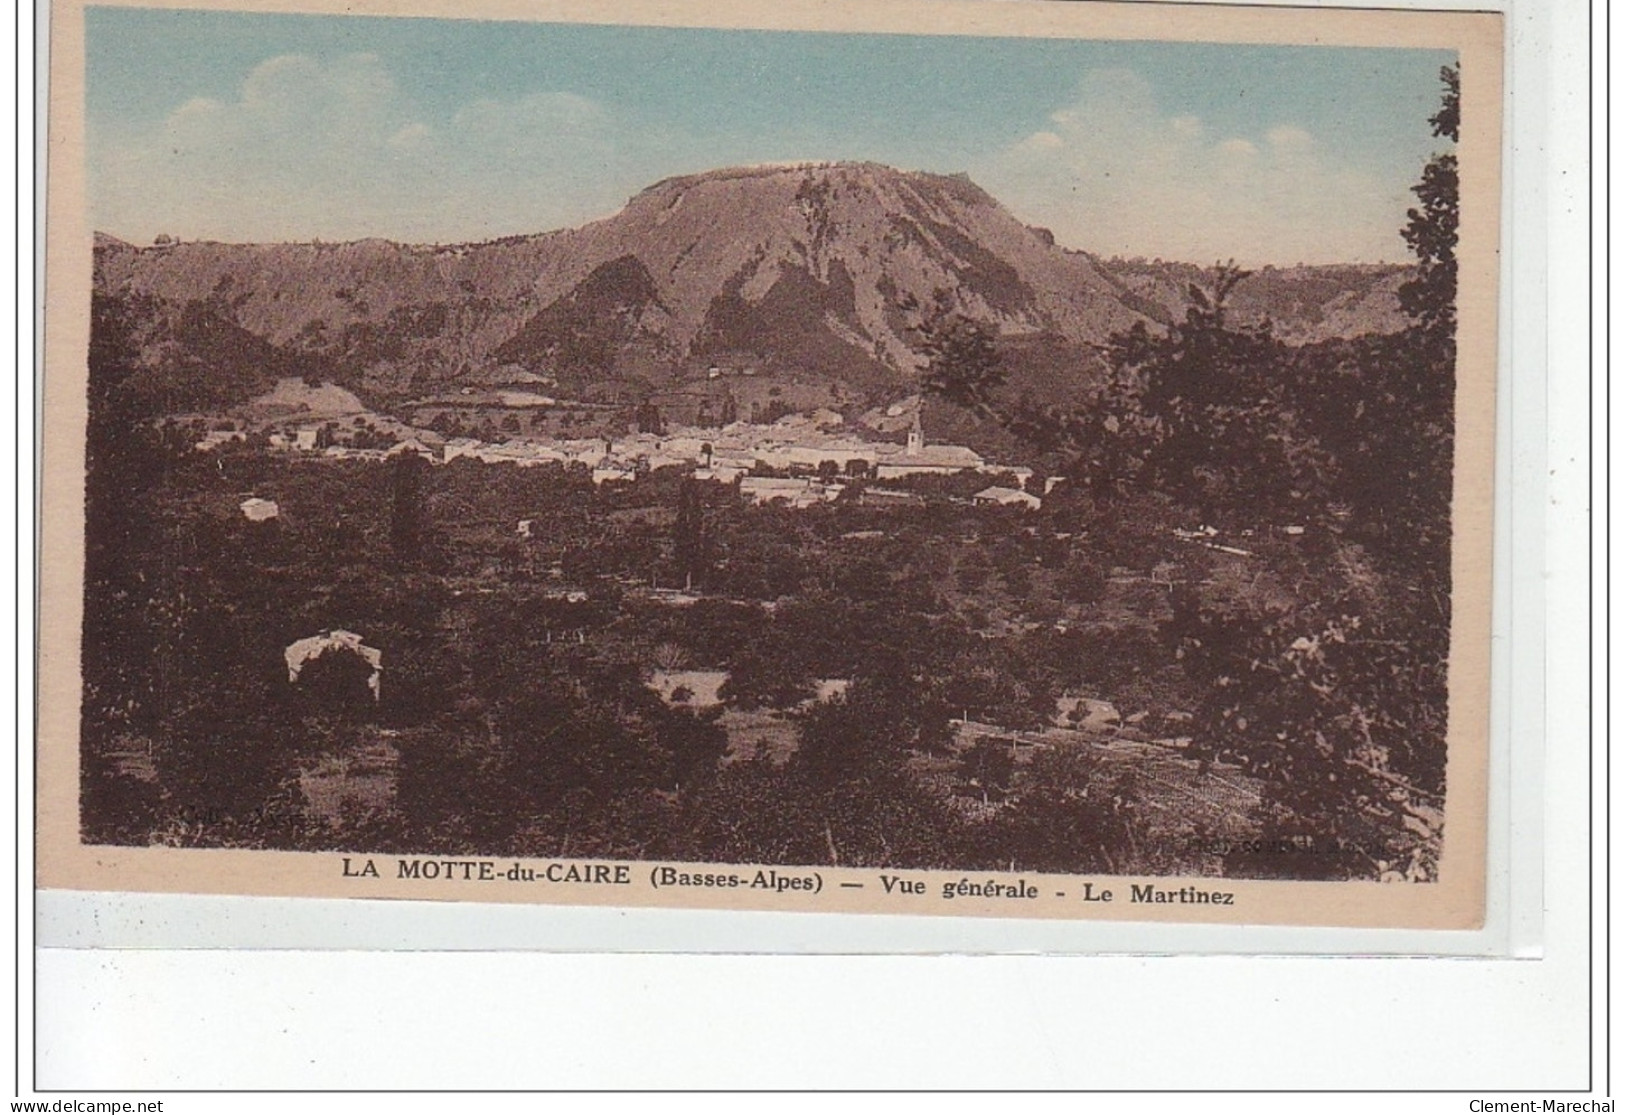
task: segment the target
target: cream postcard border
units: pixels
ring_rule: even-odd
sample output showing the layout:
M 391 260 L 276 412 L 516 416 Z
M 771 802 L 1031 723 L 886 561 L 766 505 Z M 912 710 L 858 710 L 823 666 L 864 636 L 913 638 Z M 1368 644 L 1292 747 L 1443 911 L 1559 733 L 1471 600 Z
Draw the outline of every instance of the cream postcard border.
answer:
M 1474 929 L 1484 917 L 1489 746 L 1490 595 L 1501 208 L 1503 17 L 1497 13 L 969 0 L 798 0 L 766 6 L 723 0 L 678 5 L 654 0 L 468 0 L 456 4 L 423 0 L 253 0 L 248 5 L 176 0 L 156 5 L 117 0 L 97 5 L 798 31 L 1190 41 L 1453 49 L 1462 61 L 1461 198 L 1452 614 L 1446 826 L 1438 883 L 1412 884 L 1064 876 L 914 871 L 891 872 L 927 883 L 924 896 L 884 895 L 876 869 L 762 867 L 762 871 L 813 879 L 816 891 L 660 889 L 655 862 L 626 864 L 628 884 L 567 883 L 523 887 L 479 878 L 485 868 L 459 869 L 470 878 L 400 878 L 397 862 L 446 858 L 374 855 L 378 877 L 361 874 L 366 856 L 295 852 L 86 846 L 78 835 L 79 635 L 82 617 L 84 443 L 92 229 L 88 226 L 84 176 L 84 7 L 82 0 L 52 5 L 48 141 L 44 416 L 43 420 L 36 826 L 37 884 L 72 889 L 284 896 L 362 897 L 625 906 L 1358 927 Z M 1131 886 L 1192 886 L 1234 895 L 1230 905 L 1161 905 L 1126 902 Z M 1037 890 L 1026 900 L 948 896 L 960 883 L 992 880 Z M 494 877 L 517 864 L 546 871 L 549 862 L 485 856 Z M 1111 903 L 1081 901 L 1084 885 L 1118 895 Z

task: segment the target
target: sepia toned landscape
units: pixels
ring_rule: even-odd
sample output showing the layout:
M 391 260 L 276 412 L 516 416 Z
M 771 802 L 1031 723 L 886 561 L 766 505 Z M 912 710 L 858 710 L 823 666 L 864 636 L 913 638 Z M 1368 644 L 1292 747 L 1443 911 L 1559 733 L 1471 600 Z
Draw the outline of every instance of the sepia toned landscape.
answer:
M 1391 262 L 1246 264 L 1095 253 L 1021 217 L 972 176 L 836 159 L 726 167 L 654 181 L 611 216 L 562 229 L 452 245 L 371 239 L 233 243 L 164 232 L 139 244 L 98 233 L 91 295 L 79 827 L 87 844 L 1242 878 L 1435 882 L 1445 828 L 1456 339 L 1458 70 L 1443 68 L 1433 108 L 1412 123 L 1437 149 L 1415 167 L 1398 233 L 1411 257 Z

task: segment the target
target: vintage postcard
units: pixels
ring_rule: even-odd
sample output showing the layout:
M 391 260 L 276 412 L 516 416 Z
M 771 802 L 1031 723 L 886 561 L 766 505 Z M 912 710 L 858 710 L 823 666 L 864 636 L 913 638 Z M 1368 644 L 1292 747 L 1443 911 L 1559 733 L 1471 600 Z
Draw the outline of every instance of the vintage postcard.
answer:
M 1502 17 L 1478 13 L 952 0 L 660 4 L 650 0 L 63 3 L 52 7 L 37 878 L 41 887 L 1002 917 L 1472 929 L 1485 911 L 1491 492 L 1500 218 Z

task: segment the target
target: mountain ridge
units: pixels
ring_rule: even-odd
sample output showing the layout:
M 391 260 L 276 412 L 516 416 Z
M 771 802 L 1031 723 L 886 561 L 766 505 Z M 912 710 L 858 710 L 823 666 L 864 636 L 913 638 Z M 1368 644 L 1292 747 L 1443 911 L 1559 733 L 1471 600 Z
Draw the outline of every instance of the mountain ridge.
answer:
M 374 238 L 337 244 L 172 242 L 139 248 L 99 233 L 95 242 L 95 291 L 132 307 L 153 305 L 209 315 L 376 402 L 398 402 L 506 368 L 576 390 L 613 382 L 636 397 L 700 375 L 720 362 L 784 380 L 827 385 L 833 397 L 870 400 L 915 390 L 922 363 L 910 338 L 911 310 L 945 289 L 955 310 L 983 322 L 1019 348 L 1024 338 L 1059 356 L 1032 367 L 1012 367 L 1013 386 L 1042 397 L 1065 397 L 1100 374 L 1096 345 L 1132 323 L 1177 321 L 1181 292 L 1201 269 L 1110 261 L 1058 246 L 1046 231 L 1026 225 L 967 176 L 839 162 L 733 167 L 663 179 L 636 193 L 616 214 L 577 227 L 460 245 L 405 245 Z M 1328 279 L 1273 277 L 1256 302 L 1305 336 L 1393 325 L 1380 281 L 1354 282 L 1350 273 Z M 154 319 L 139 330 L 139 363 L 161 365 L 177 344 Z

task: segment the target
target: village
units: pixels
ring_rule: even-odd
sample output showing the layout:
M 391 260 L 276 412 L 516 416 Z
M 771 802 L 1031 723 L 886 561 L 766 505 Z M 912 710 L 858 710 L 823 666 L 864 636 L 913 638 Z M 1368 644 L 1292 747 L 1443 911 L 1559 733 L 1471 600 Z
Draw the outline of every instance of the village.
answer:
M 852 428 L 840 413 L 827 409 L 785 415 L 770 423 L 735 421 L 719 427 L 667 426 L 651 407 L 638 407 L 628 432 L 569 438 L 533 434 L 488 440 L 470 436 L 455 436 L 361 409 L 315 421 L 309 403 L 279 405 L 247 407 L 243 416 L 186 416 L 209 427 L 192 446 L 201 453 L 261 443 L 271 451 L 328 459 L 384 461 L 411 454 L 437 466 L 461 459 L 526 468 L 552 464 L 585 470 L 595 485 L 629 482 L 661 468 L 683 468 L 696 480 L 736 486 L 742 497 L 759 504 L 781 500 L 796 508 L 838 498 L 854 480 L 878 483 L 922 476 L 984 475 L 1003 482 L 989 484 L 969 497 L 976 503 L 1037 509 L 1062 478 L 1036 476 L 1031 467 L 995 463 L 968 446 L 928 442 L 924 429 L 921 399 L 915 395 L 884 410 L 892 428 L 906 422 L 906 439 L 899 444 L 868 428 Z M 303 391 L 297 381 L 283 381 L 268 399 L 337 398 L 341 408 L 348 393 L 329 387 Z M 477 402 L 521 409 L 548 408 L 558 403 L 550 397 L 508 391 Z M 258 504 L 246 514 L 264 516 L 268 509 Z

